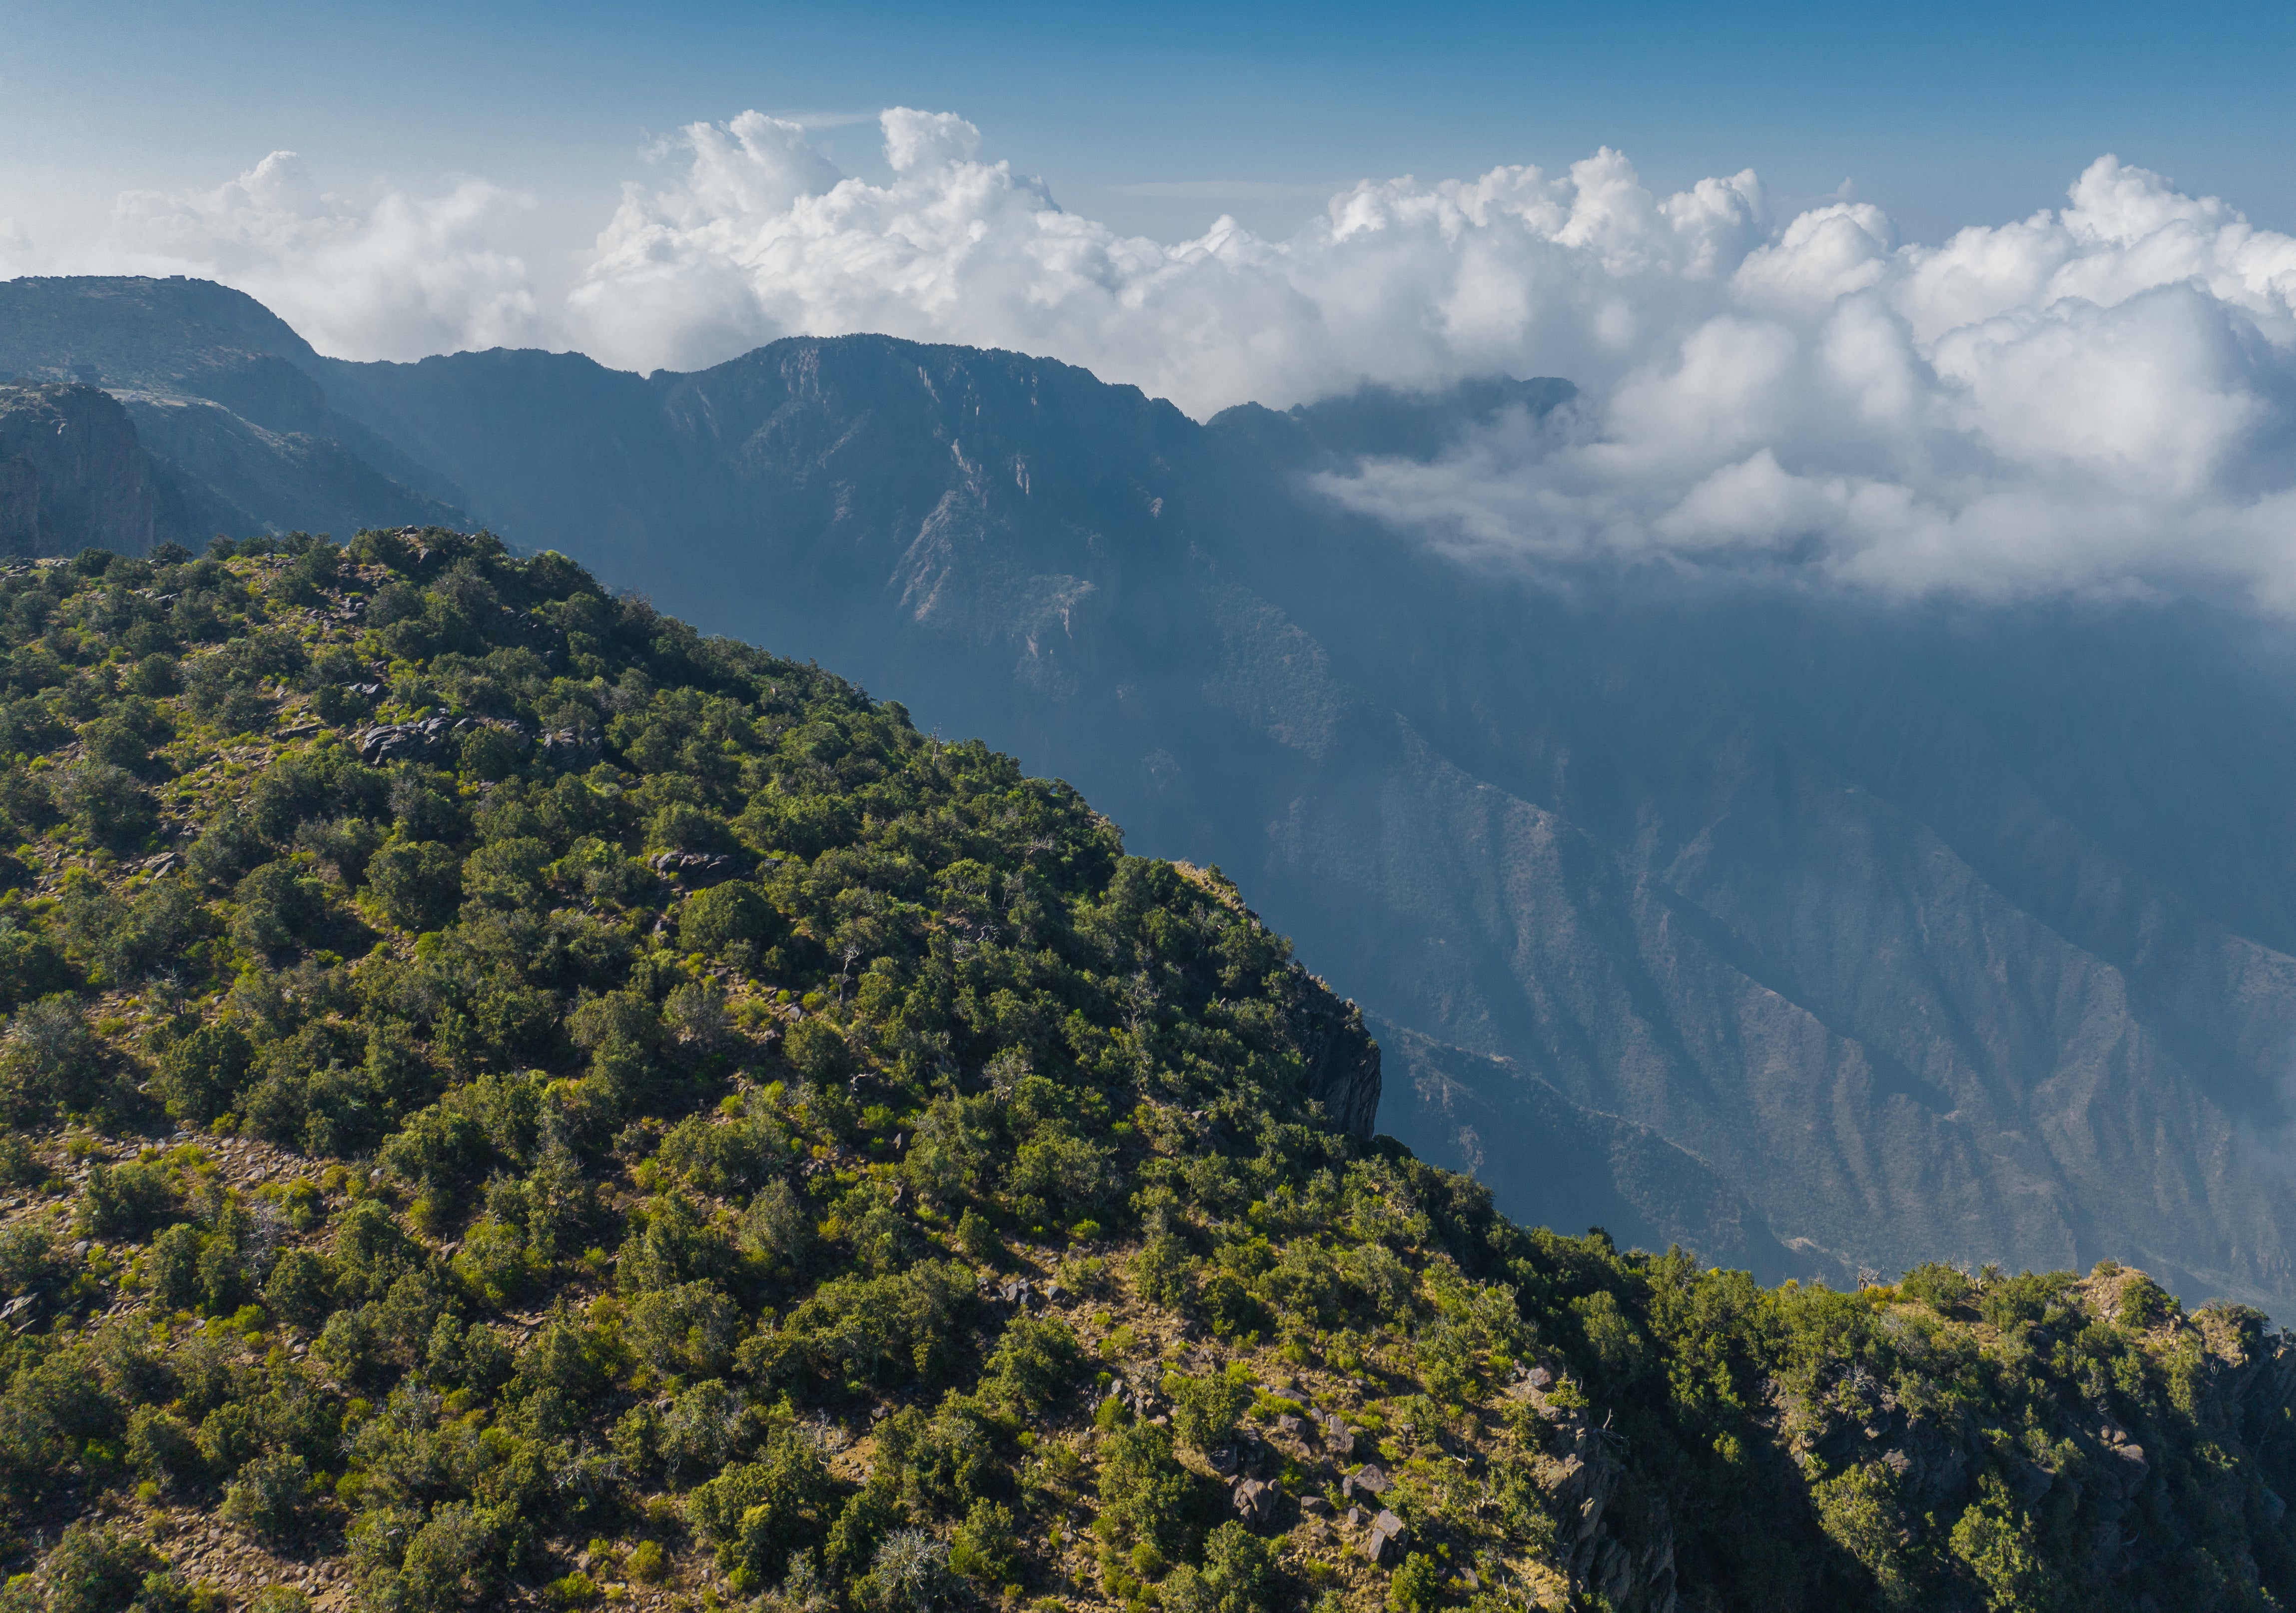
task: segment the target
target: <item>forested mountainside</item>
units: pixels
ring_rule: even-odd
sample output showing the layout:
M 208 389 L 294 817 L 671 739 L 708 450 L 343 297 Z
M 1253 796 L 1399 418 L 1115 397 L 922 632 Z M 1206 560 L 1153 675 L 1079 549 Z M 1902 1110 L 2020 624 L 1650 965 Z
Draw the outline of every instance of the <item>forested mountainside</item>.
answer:
M 906 693 L 923 730 L 983 736 L 1033 773 L 1070 779 L 1142 848 L 1228 870 L 1337 988 L 1398 1030 L 1380 1125 L 1431 1160 L 1480 1174 L 1515 1218 L 1601 1219 L 1622 1244 L 1684 1245 L 1772 1279 L 1824 1273 L 1839 1287 L 1938 1259 L 2049 1269 L 2127 1259 L 2192 1304 L 2224 1295 L 2286 1315 L 2296 1304 L 2296 1201 L 2284 1065 L 2296 1038 L 2296 661 L 2286 629 L 2194 604 L 1887 605 L 1836 593 L 1630 576 L 1553 580 L 1454 561 L 1414 535 L 1352 516 L 1326 490 L 1371 456 L 1443 457 L 1479 422 L 1570 408 L 1566 383 L 1493 380 L 1428 398 L 1374 393 L 1280 413 L 1246 406 L 1200 425 L 1160 402 L 1046 359 L 863 337 L 787 340 L 697 374 L 621 374 L 577 355 L 496 352 L 375 365 L 325 359 L 249 298 L 197 281 L 0 282 L 0 370 L 115 392 L 169 476 L 281 530 L 483 517 L 515 544 L 551 545 L 694 622 Z
M 435 528 L 79 559 L 0 572 L 7 889 L 0 894 L 0 1537 L 7 1609 L 684 1608 L 832 1613 L 1120 1607 L 1131 1613 L 1499 1613 L 1500 1609 L 2274 1609 L 2296 1594 L 2296 1346 L 2240 1306 L 2186 1311 L 2133 1269 L 2038 1275 L 1923 1266 L 1893 1287 L 1785 1287 L 1510 1222 L 1484 1189 L 1372 1135 L 1379 1050 L 1219 872 L 1129 856 L 1108 818 L 976 741 L 947 741 L 823 671 L 694 632 L 562 560 Z

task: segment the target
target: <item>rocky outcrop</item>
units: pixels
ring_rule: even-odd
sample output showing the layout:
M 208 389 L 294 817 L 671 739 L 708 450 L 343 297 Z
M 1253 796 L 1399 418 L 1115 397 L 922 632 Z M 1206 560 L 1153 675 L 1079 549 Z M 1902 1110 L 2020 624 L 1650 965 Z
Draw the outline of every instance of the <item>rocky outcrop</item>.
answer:
M 659 874 L 688 885 L 713 884 L 732 878 L 743 868 L 742 861 L 730 855 L 670 850 L 658 854 L 648 859 L 649 865 Z
M 1864 1467 L 1875 1474 L 1909 1534 L 1912 1519 L 1960 1516 L 1992 1480 L 2024 1515 L 2060 1519 L 2084 1548 L 2059 1564 L 2070 1579 L 2070 1606 L 2149 1605 L 2142 1587 L 2177 1576 L 2188 1540 L 2169 1524 L 2192 1473 L 2167 1453 L 2196 1433 L 2210 1443 L 2218 1474 L 2244 1470 L 2244 1480 L 2225 1483 L 2215 1503 L 2276 1528 L 2286 1502 L 2258 1477 L 2271 1446 L 2281 1441 L 2296 1390 L 2296 1339 L 2267 1330 L 2259 1312 L 2226 1306 L 2151 1327 L 2147 1347 L 2160 1362 L 2176 1361 L 2185 1406 L 2110 1392 L 2036 1401 L 2021 1438 L 2010 1440 L 1941 1396 L 1899 1394 L 1901 1381 L 1855 1362 L 1833 1363 L 1810 1382 L 1769 1385 L 1771 1427 L 1806 1478 L 1824 1482 Z M 2134 1272 L 2094 1274 L 2078 1287 L 2089 1305 L 2039 1324 L 2011 1323 L 2005 1343 L 2028 1355 L 2057 1348 L 2089 1318 L 2113 1314 L 2113 1290 L 2148 1281 Z
M 359 733 L 357 740 L 360 759 L 371 766 L 380 766 L 394 761 L 428 761 L 443 754 L 455 737 L 472 725 L 471 719 L 434 716 L 406 723 L 377 725 Z
M 25 556 L 72 554 L 90 546 L 143 554 L 159 540 L 167 500 L 126 409 L 102 389 L 78 385 L 0 386 L 0 553 Z
M 1636 1497 L 1643 1511 L 1631 1542 L 1608 1523 L 1624 1498 L 1629 1477 L 1619 1453 L 1623 1443 L 1603 1424 L 1597 1424 L 1585 1403 L 1569 1404 L 1553 1393 L 1557 1382 L 1546 1368 L 1533 1368 L 1511 1388 L 1511 1394 L 1529 1405 L 1549 1429 L 1538 1475 L 1560 1527 L 1555 1559 L 1577 1594 L 1597 1593 L 1620 1613 L 1674 1613 L 1678 1605 L 1673 1535 L 1663 1502 L 1654 1495 Z
M 1309 977 L 1307 995 L 1293 1014 L 1295 1039 L 1304 1059 L 1306 1095 L 1322 1105 L 1336 1125 L 1354 1135 L 1367 1138 L 1373 1134 L 1382 1087 L 1380 1049 L 1365 1027 L 1362 1012 L 1354 1002 L 1339 997 L 1320 981 Z

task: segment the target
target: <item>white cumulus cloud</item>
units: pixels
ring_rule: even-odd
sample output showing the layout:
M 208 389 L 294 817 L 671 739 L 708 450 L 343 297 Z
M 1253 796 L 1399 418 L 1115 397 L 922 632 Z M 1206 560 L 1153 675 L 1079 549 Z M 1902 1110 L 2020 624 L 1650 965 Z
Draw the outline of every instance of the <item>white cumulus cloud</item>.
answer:
M 1799 571 L 1903 593 L 1947 589 L 1984 595 L 2137 588 L 2243 593 L 2276 610 L 2296 610 L 2296 239 L 2256 230 L 2220 201 L 2184 197 L 2159 176 L 2103 158 L 2072 185 L 2067 208 L 2004 226 L 1967 228 L 1940 246 L 1893 245 L 1886 218 L 1871 208 L 1834 205 L 1800 216 L 1654 321 L 1630 365 L 1563 421 L 1503 421 L 1438 464 L 1374 463 L 1326 484 L 1345 503 L 1422 531 L 1459 553 L 1561 562 L 1629 559 Z
M 324 192 L 293 151 L 274 151 L 248 172 L 210 192 L 173 195 L 135 190 L 119 197 L 109 238 L 88 256 L 106 271 L 199 275 L 232 284 L 263 301 L 325 354 L 360 358 L 415 358 L 439 351 L 532 342 L 545 332 L 527 265 L 496 243 L 505 217 L 527 205 L 527 200 L 480 180 L 464 179 L 429 197 L 387 189 L 367 200 Z
M 1594 381 L 1616 371 L 1679 286 L 1723 277 L 1767 235 L 1761 190 L 1751 172 L 1658 199 L 1641 187 L 1626 159 L 1607 150 L 1553 177 L 1534 168 L 1505 168 L 1468 182 L 1365 181 L 1332 197 L 1322 217 L 1292 239 L 1262 240 L 1224 217 L 1193 241 L 1160 244 L 1063 210 L 1041 184 L 980 154 L 980 132 L 955 116 L 894 108 L 882 116 L 889 183 L 840 176 L 816 153 L 801 126 L 756 113 L 680 132 L 681 174 L 664 187 L 629 185 L 569 305 L 570 333 L 588 352 L 631 366 L 703 364 L 782 334 L 870 332 L 1050 354 L 1171 398 L 1199 415 L 1244 399 L 1286 405 L 1374 381 L 1417 386 L 1529 364 Z

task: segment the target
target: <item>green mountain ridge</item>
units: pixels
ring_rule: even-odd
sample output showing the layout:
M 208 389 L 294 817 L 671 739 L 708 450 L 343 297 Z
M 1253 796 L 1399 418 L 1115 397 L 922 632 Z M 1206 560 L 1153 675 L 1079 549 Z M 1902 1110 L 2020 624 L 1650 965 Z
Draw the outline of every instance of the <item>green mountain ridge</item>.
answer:
M 1035 773 L 1073 780 L 1144 848 L 1231 871 L 1343 995 L 1435 1045 L 1472 1091 L 1423 1106 L 1419 1083 L 1390 1082 L 1379 1124 L 1431 1159 L 1489 1174 L 1520 1217 L 1562 1214 L 1542 1183 L 1568 1175 L 1624 1228 L 1630 1205 L 1675 1206 L 1620 1234 L 1742 1261 L 1766 1279 L 1898 1272 L 1934 1259 L 2041 1269 L 2129 1259 L 2191 1303 L 2224 1295 L 2284 1314 L 2296 1300 L 2285 1052 L 2296 1038 L 2296 684 L 2284 626 L 2192 603 L 1894 604 L 1789 585 L 1645 574 L 1549 578 L 1464 568 L 1332 502 L 1318 482 L 1382 453 L 1439 460 L 1480 422 L 1569 409 L 1565 383 L 1499 381 L 1429 397 L 1376 393 L 1281 413 L 1245 406 L 1199 425 L 1160 402 L 1046 359 L 860 337 L 783 341 L 698 374 L 620 375 L 577 355 L 499 352 L 362 365 L 320 357 L 246 298 L 192 282 L 55 281 L 0 283 L 0 364 L 190 395 L 209 386 L 251 430 L 321 432 L 299 397 L 399 458 L 360 462 L 529 544 L 548 543 L 691 620 L 910 694 L 922 728 L 983 735 Z M 1718 1191 L 1667 1198 L 1680 1159 Z M 1607 1182 L 1571 1175 L 1580 1159 L 1608 1161 Z
M 1389 1059 L 1218 872 L 1137 856 L 1078 792 L 813 667 L 698 633 L 549 552 L 521 560 L 488 536 L 410 528 L 334 544 L 304 536 L 0 569 L 7 888 L 0 892 L 0 1608 L 61 1613 L 529 1607 L 865 1613 L 980 1608 L 1227 1613 L 1857 1609 L 2276 1609 L 2296 1585 L 2296 1342 L 2234 1304 L 2190 1312 L 2133 1269 L 2018 1276 L 1931 1265 L 1855 1293 L 1787 1284 L 1518 1225 L 1480 1185 L 1367 1134 L 1383 1087 L 1464 1073 L 1458 1052 L 1403 1032 Z M 1608 1120 L 1607 1146 L 1683 1157 L 1652 1132 Z

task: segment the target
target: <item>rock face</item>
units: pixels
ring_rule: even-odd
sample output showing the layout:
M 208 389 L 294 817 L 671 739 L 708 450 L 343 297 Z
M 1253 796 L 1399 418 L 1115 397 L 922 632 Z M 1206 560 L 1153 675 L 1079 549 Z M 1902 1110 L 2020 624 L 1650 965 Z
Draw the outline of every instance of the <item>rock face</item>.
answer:
M 26 556 L 70 554 L 91 546 L 138 554 L 147 552 L 161 533 L 165 500 L 127 412 L 113 398 L 97 389 L 74 384 L 0 386 L 0 553 Z
M 1585 1406 L 1569 1407 L 1550 1399 L 1544 1387 L 1526 1379 L 1513 1392 L 1550 1426 L 1546 1456 L 1539 1463 L 1539 1480 L 1561 1526 L 1560 1562 L 1575 1592 L 1597 1592 L 1620 1613 L 1675 1613 L 1678 1601 L 1672 1529 L 1662 1500 L 1652 1494 L 1632 1497 L 1638 1513 L 1630 1530 L 1619 1528 L 1615 1514 L 1627 1494 L 1628 1474 L 1614 1448 L 1615 1437 L 1592 1421 Z
M 1295 1012 L 1294 1020 L 1306 1064 L 1305 1082 L 1309 1097 L 1321 1103 L 1340 1127 L 1360 1137 L 1373 1135 L 1382 1085 L 1381 1049 L 1365 1029 L 1362 1012 L 1355 1003 L 1341 999 L 1316 980 L 1310 999 Z

